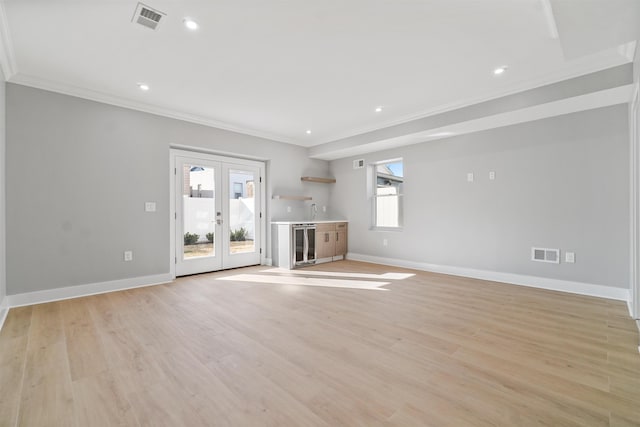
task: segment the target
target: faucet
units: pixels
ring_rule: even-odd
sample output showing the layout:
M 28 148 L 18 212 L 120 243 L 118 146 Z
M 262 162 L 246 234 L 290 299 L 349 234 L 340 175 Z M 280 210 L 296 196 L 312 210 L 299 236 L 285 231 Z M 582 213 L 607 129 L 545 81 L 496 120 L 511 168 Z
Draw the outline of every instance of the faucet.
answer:
M 310 207 L 311 213 L 311 219 L 312 221 L 316 219 L 317 213 L 318 211 L 317 206 L 314 202 Z

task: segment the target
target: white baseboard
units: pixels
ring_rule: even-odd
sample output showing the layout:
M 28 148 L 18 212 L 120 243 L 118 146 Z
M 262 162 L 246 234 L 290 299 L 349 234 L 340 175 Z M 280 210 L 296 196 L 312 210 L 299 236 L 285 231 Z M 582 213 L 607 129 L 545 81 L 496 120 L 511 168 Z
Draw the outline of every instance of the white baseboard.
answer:
M 509 273 L 498 272 L 451 266 L 432 264 L 353 253 L 347 253 L 347 259 L 351 260 L 368 262 L 385 265 L 409 268 L 419 270 L 492 281 L 507 283 L 517 285 L 551 290 L 623 301 L 629 301 L 630 293 L 628 289 L 578 282 Z
M 8 300 L 9 299 L 5 296 L 1 301 L 0 299 L 0 329 L 1 331 L 9 311 Z
M 9 295 L 5 298 L 8 300 L 7 306 L 10 308 L 43 303 L 74 298 L 104 293 L 121 290 L 154 285 L 171 282 L 172 278 L 170 273 L 145 276 L 81 285 L 38 291 Z

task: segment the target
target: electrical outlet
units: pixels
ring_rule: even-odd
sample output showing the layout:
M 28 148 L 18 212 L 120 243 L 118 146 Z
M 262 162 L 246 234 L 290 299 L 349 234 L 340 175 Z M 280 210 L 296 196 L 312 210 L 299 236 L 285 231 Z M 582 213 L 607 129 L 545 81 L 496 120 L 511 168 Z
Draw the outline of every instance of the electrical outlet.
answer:
M 573 252 L 565 252 L 565 262 L 568 263 L 575 263 L 575 253 Z
M 322 206 L 322 211 L 325 212 L 327 211 L 327 207 L 326 206 Z
M 489 174 L 489 180 L 495 180 L 495 171 L 490 171 Z
M 473 182 L 474 180 L 474 174 L 472 173 L 467 173 L 467 181 L 469 182 Z
M 291 213 L 292 209 L 291 206 L 287 206 L 287 212 L 290 213 Z
M 145 202 L 145 212 L 156 212 L 156 202 Z
M 383 239 L 383 246 L 387 246 L 388 245 L 388 241 L 387 239 Z
M 132 261 L 133 259 L 133 252 L 131 251 L 125 251 L 124 254 L 124 261 Z

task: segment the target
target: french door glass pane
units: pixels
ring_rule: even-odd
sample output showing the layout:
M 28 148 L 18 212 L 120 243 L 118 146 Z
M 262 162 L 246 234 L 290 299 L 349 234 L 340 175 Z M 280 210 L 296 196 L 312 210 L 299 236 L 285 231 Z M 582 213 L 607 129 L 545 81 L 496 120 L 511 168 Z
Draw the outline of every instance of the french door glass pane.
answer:
M 255 211 L 256 207 L 255 198 L 255 177 L 254 172 L 230 169 L 229 174 L 229 246 L 231 254 L 242 253 L 255 252 Z
M 184 259 L 198 257 L 211 257 L 215 255 L 215 179 L 214 168 L 195 164 L 183 164 L 183 187 L 182 191 L 183 203 L 183 213 L 184 251 L 183 255 Z

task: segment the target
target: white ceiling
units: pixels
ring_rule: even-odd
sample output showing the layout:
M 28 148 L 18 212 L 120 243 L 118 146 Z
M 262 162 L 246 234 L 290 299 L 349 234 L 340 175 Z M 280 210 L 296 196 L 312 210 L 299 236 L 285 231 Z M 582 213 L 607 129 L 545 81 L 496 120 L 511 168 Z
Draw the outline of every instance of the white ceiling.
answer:
M 630 51 L 614 47 L 566 60 L 560 39 L 552 38 L 543 0 L 425 0 L 419 1 L 361 0 L 201 0 L 197 1 L 145 0 L 146 4 L 167 14 L 156 32 L 130 22 L 137 4 L 136 0 L 5 0 L 2 6 L 5 15 L 4 44 L 14 75 L 8 80 L 155 112 L 305 146 L 311 146 L 394 124 L 450 108 L 629 62 Z M 199 31 L 188 31 L 181 22 L 188 15 L 200 24 Z M 493 68 L 506 64 L 509 70 L 499 77 L 493 76 Z M 152 90 L 142 93 L 135 83 L 148 82 Z M 380 114 L 373 110 L 379 105 L 384 107 Z M 563 14 L 567 14 L 567 1 L 563 3 Z

